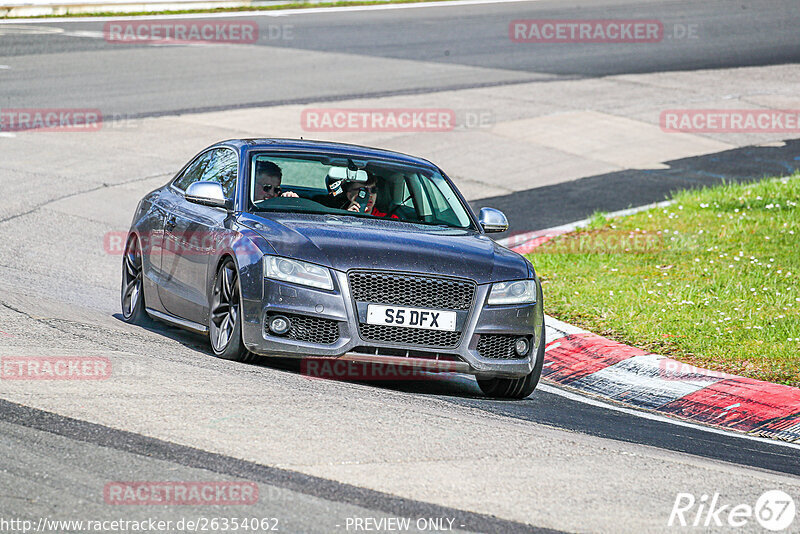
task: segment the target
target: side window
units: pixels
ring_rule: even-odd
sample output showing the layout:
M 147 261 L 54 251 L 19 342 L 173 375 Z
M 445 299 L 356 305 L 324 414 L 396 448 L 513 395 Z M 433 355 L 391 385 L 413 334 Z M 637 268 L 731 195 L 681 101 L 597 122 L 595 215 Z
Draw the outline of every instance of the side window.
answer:
M 409 190 L 407 184 L 405 180 L 403 180 L 400 190 L 401 191 L 399 200 L 397 199 L 400 204 L 408 207 L 413 208 L 413 199 Z
M 414 205 L 421 217 L 431 216 L 433 211 L 426 187 L 422 182 L 426 181 L 416 174 L 413 174 L 407 177 L 407 184 L 410 188 L 414 201 Z
M 428 192 L 431 202 L 434 206 L 436 212 L 442 212 L 451 209 L 449 204 L 442 194 L 440 190 L 436 187 L 434 185 L 430 180 L 425 180 L 426 188 Z
M 181 177 L 174 182 L 175 186 L 183 191 L 191 184 L 200 181 L 208 181 L 220 183 L 227 198 L 233 198 L 238 172 L 238 161 L 235 153 L 229 149 L 216 149 L 204 153 L 189 165 Z
M 216 182 L 221 184 L 226 198 L 233 198 L 238 174 L 238 161 L 235 153 L 229 149 L 218 149 L 214 151 L 214 157 L 210 166 L 208 166 L 202 176 L 202 181 L 207 181 Z
M 173 184 L 174 186 L 183 191 L 191 184 L 201 180 L 202 177 L 212 162 L 215 151 L 208 151 L 200 156 L 188 166 L 184 172 Z

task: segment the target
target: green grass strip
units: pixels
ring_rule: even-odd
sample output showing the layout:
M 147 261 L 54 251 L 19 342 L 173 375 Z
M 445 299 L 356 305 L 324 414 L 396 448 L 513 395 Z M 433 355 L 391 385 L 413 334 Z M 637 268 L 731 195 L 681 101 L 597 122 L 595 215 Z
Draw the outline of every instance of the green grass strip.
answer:
M 771 179 L 745 185 L 726 185 L 674 194 L 674 204 L 664 208 L 656 208 L 625 217 L 607 220 L 603 214 L 596 214 L 588 228 L 555 238 L 529 255 L 542 279 L 546 313 L 614 339 L 705 368 L 800 387 L 800 227 L 800 174 L 789 178 Z

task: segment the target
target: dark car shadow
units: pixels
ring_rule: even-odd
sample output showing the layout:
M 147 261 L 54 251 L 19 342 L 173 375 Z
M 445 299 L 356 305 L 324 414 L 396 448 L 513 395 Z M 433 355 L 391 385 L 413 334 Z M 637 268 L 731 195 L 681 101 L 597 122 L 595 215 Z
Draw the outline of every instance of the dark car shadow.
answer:
M 326 380 L 364 385 L 381 389 L 420 395 L 443 396 L 470 398 L 483 397 L 476 381 L 469 375 L 450 373 L 416 373 L 417 378 L 409 379 L 403 378 L 393 379 L 387 377 L 399 377 L 409 374 L 408 368 L 385 364 L 369 366 L 375 376 L 374 378 L 362 379 L 334 373 L 318 372 L 319 368 L 325 370 L 325 366 L 310 367 L 307 362 L 312 361 L 325 363 L 325 359 L 281 358 L 258 356 L 252 363 L 259 366 L 301 375 L 314 380 Z M 335 359 L 327 360 L 331 363 L 342 361 Z
M 352 379 L 340 376 L 331 377 L 323 376 L 312 376 L 304 366 L 302 358 L 285 358 L 258 356 L 247 364 L 305 376 L 312 379 L 356 383 L 382 389 L 420 395 L 445 396 L 468 398 L 483 397 L 474 379 L 467 375 L 447 373 L 423 373 L 416 379 L 392 379 L 383 377 L 404 376 L 404 370 L 398 366 L 381 365 L 377 374 L 379 378 L 366 380 Z M 185 347 L 212 358 L 217 359 L 211 350 L 206 336 L 199 334 L 150 318 L 145 324 L 139 326 L 149 332 L 163 336 L 179 343 Z M 124 322 L 120 313 L 111 315 L 116 319 Z
M 206 353 L 213 357 L 209 347 L 207 339 L 205 336 L 150 318 L 148 318 L 145 323 L 137 326 L 149 332 L 163 336 L 177 342 L 186 347 L 196 351 Z M 122 322 L 125 322 L 120 313 L 115 313 L 111 316 Z

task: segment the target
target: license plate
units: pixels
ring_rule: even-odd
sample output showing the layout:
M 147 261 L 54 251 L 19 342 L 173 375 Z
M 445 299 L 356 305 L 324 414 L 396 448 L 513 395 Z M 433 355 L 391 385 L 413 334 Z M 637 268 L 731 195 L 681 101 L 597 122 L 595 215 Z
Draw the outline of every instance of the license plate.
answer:
M 367 310 L 367 323 L 375 325 L 385 325 L 436 330 L 455 331 L 456 327 L 456 313 L 451 311 L 436 310 L 406 307 L 369 304 Z

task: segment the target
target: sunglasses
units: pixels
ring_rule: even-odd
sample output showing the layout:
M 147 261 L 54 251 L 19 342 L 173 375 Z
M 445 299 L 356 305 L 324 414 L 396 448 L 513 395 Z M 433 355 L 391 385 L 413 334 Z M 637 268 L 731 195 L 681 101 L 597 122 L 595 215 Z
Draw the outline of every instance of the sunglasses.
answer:
M 365 186 L 363 187 L 358 188 L 358 190 L 362 190 L 367 192 L 371 194 L 376 193 L 378 188 L 376 187 L 378 186 L 368 186 L 370 187 Z
M 273 190 L 276 195 L 280 195 L 282 192 L 282 188 L 279 186 L 274 186 L 270 184 L 268 184 L 263 186 L 263 192 L 268 193 Z

